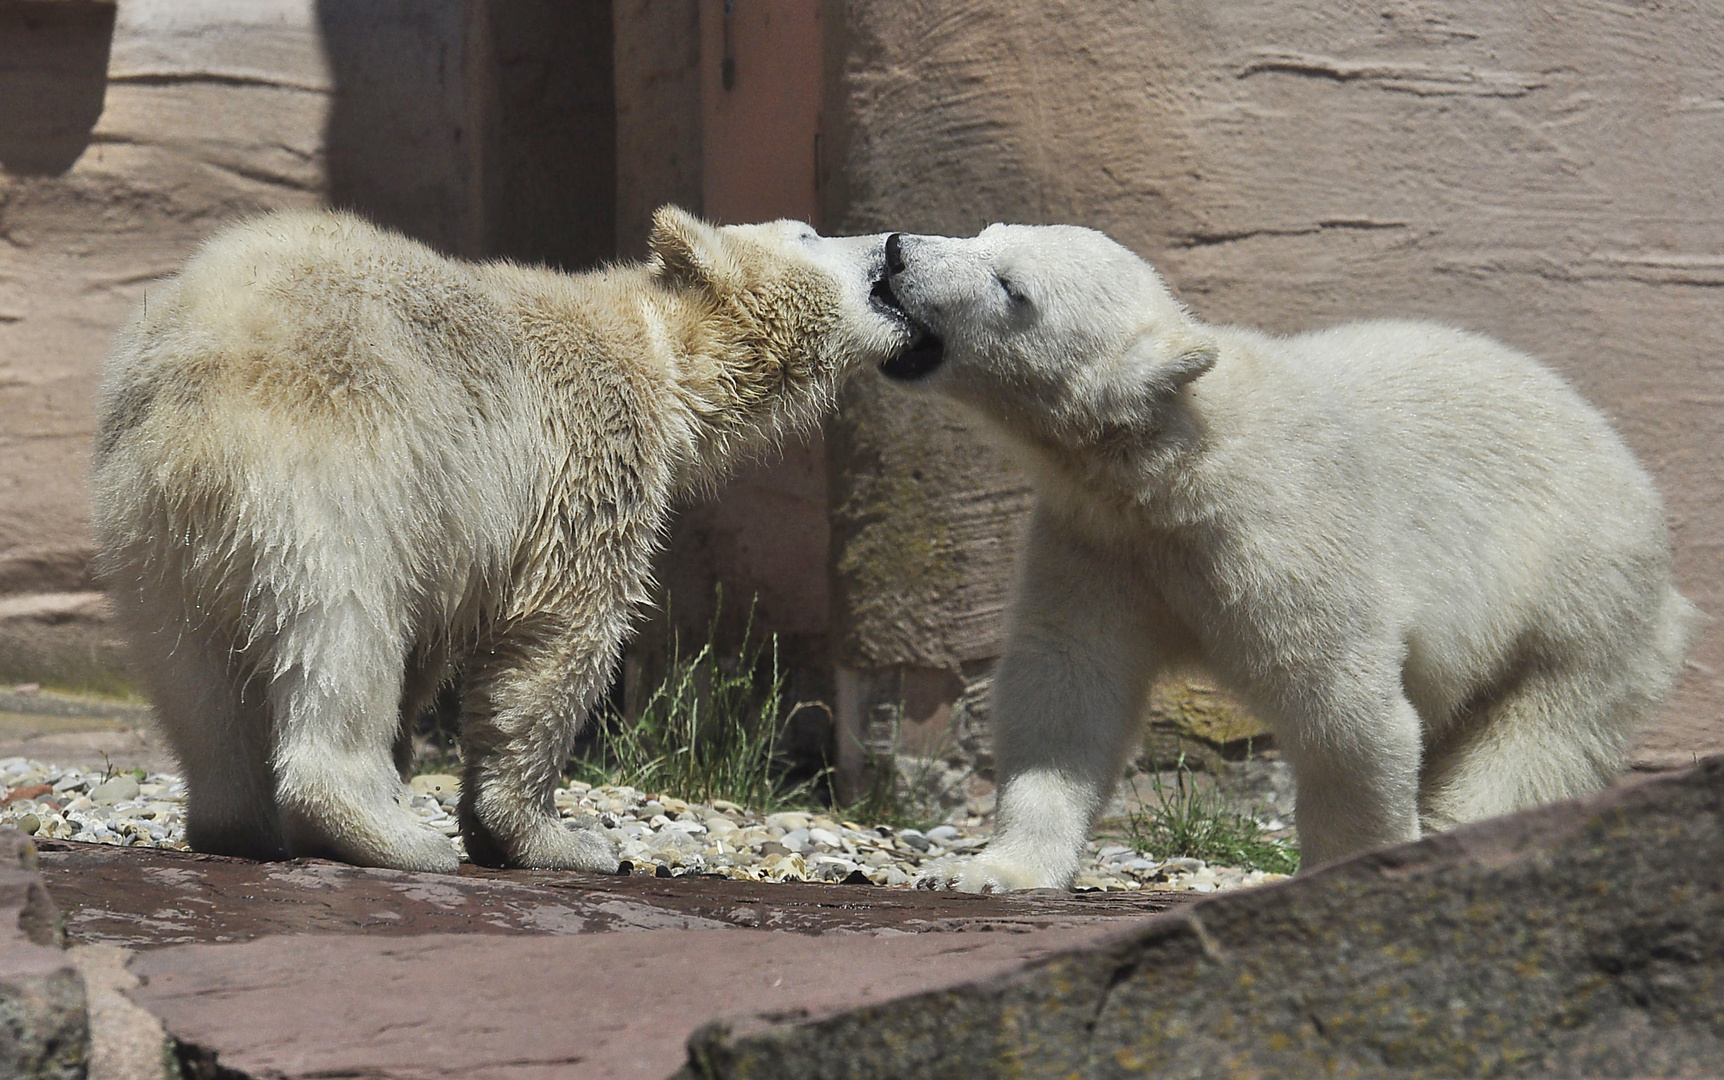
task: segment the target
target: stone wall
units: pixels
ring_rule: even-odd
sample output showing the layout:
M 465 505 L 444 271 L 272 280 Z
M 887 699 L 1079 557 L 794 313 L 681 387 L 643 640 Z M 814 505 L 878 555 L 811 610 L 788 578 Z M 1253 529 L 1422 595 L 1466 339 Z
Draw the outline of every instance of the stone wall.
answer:
M 827 11 L 810 1 L 616 0 L 613 6 L 616 46 L 618 151 L 617 192 L 619 255 L 644 257 L 651 212 L 668 201 L 723 224 L 788 218 L 822 224 L 817 169 L 824 72 L 822 43 Z M 718 493 L 699 493 L 679 507 L 657 567 L 662 600 L 629 650 L 628 697 L 634 700 L 662 674 L 667 637 L 673 630 L 688 653 L 713 636 L 718 649 L 734 653 L 745 630 L 777 636 L 793 700 L 831 699 L 829 668 L 828 494 L 825 443 L 817 430 L 739 468 Z M 799 716 L 813 723 L 823 712 L 804 710 Z M 824 733 L 810 731 L 810 742 L 824 742 Z
M 1119 3 L 953 0 L 941 3 L 847 4 L 829 29 L 826 223 L 835 231 L 903 230 L 969 234 L 992 221 L 1075 222 L 1103 229 L 1153 261 L 1201 318 L 1290 332 L 1368 316 L 1423 316 L 1486 332 L 1549 361 L 1608 413 L 1658 481 L 1670 509 L 1679 585 L 1707 612 L 1724 612 L 1724 360 L 1718 352 L 1724 309 L 1724 35 L 1709 4 L 1412 2 L 1330 5 L 1303 0 Z M 852 387 L 831 437 L 836 641 L 866 714 L 870 685 L 889 685 L 900 670 L 950 672 L 995 653 L 1016 528 L 1027 502 L 1021 484 L 966 420 L 948 408 L 864 379 Z M 1724 626 L 1709 625 L 1668 710 L 1640 744 L 1643 761 L 1669 763 L 1724 746 Z
M 611 256 L 615 248 L 615 119 L 609 8 L 544 0 L 120 0 L 0 0 L 0 682 L 35 680 L 88 689 L 125 689 L 120 646 L 106 630 L 103 603 L 88 575 L 89 526 L 84 479 L 100 368 L 111 338 L 155 278 L 172 271 L 206 238 L 231 220 L 273 208 L 331 203 L 348 206 L 454 254 L 503 255 L 579 268 Z
M 0 116 L 15 127 L 0 147 L 0 480 L 0 681 L 28 678 L 110 688 L 120 684 L 118 647 L 105 632 L 100 601 L 88 576 L 88 514 L 84 483 L 97 379 L 112 333 L 140 300 L 150 279 L 170 271 L 221 222 L 266 208 L 314 204 L 325 188 L 324 126 L 334 85 L 309 0 L 192 5 L 168 0 L 130 0 L 117 6 L 78 0 L 0 3 Z M 77 125 L 46 133 L 30 121 L 64 96 L 81 102 Z M 18 96 L 23 73 L 53 71 L 56 77 L 29 97 Z M 53 153 L 38 153 L 43 135 L 54 141 Z

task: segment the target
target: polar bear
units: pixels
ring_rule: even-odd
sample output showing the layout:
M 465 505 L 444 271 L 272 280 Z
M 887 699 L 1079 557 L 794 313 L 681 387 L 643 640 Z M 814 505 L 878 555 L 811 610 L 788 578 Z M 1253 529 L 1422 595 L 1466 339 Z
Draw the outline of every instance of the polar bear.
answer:
M 1655 487 L 1604 418 L 1560 378 L 1525 355 L 1478 335 L 1420 322 L 1366 322 L 1287 338 L 1200 323 L 1175 300 L 1151 266 L 1100 233 L 1070 226 L 995 226 L 968 240 L 895 234 L 887 240 L 887 290 L 921 330 L 910 346 L 881 366 L 888 378 L 943 393 L 971 408 L 1022 454 L 1037 494 L 991 703 L 1000 780 L 997 835 L 983 854 L 933 866 L 923 884 L 973 890 L 1067 886 L 1135 735 L 1147 686 L 1170 668 L 1198 667 L 1238 694 L 1268 723 L 1296 773 L 1298 829 L 1306 867 L 1450 825 L 1599 789 L 1619 770 L 1634 726 L 1664 698 L 1686 648 L 1694 609 L 1671 585 L 1666 528 Z
M 266 858 L 316 854 L 387 868 L 454 871 L 455 849 L 402 805 L 402 735 L 454 663 L 463 669 L 461 824 L 470 857 L 492 865 L 613 871 L 618 859 L 600 833 L 564 829 L 551 799 L 571 743 L 610 675 L 637 608 L 648 598 L 651 561 L 674 498 L 719 480 L 729 463 L 813 422 L 849 371 L 899 352 L 912 330 L 878 295 L 884 236 L 826 239 L 798 222 L 714 228 L 668 206 L 654 217 L 648 263 L 573 275 L 505 263 L 465 264 L 341 212 L 293 212 L 264 217 L 222 233 L 148 298 L 118 342 L 105 371 L 92 477 L 99 566 L 188 785 L 188 842 L 202 851 Z

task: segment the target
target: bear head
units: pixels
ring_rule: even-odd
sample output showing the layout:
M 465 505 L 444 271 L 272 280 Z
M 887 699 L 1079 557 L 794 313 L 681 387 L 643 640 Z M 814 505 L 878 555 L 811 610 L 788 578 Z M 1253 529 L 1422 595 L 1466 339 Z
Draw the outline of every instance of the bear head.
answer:
M 934 388 L 971 406 L 1013 432 L 1038 442 L 1081 443 L 1150 427 L 1161 407 L 1216 363 L 1218 343 L 1175 299 L 1150 264 L 1095 230 L 1066 225 L 1038 226 L 995 224 L 971 239 L 893 233 L 886 241 L 886 301 L 900 308 L 917 329 L 906 347 L 879 366 L 894 381 Z
M 671 205 L 656 211 L 649 240 L 652 272 L 663 286 L 676 292 L 691 310 L 695 352 L 712 356 L 739 409 L 749 411 L 769 402 L 785 407 L 822 408 L 846 375 L 862 367 L 880 363 L 904 350 L 916 333 L 904 312 L 881 299 L 885 236 L 824 237 L 806 223 L 784 220 L 748 225 L 712 226 Z

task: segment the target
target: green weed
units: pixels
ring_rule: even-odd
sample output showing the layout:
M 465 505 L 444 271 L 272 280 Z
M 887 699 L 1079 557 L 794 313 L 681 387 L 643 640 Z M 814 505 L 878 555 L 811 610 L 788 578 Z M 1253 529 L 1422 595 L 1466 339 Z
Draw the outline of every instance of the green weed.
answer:
M 649 695 L 637 718 L 630 719 L 608 704 L 599 708 L 593 719 L 596 730 L 585 751 L 570 761 L 569 777 L 593 784 L 618 784 L 706 804 L 721 798 L 761 812 L 816 803 L 815 790 L 825 773 L 795 783 L 786 782 L 779 747 L 788 720 L 809 702 L 783 709 L 785 676 L 779 665 L 776 635 L 759 642 L 753 638 L 751 615 L 737 656 L 720 657 L 713 646 L 717 617 L 707 643 L 691 657 L 684 657 L 673 635 L 667 674 Z
M 1153 786 L 1159 805 L 1129 814 L 1125 841 L 1140 852 L 1157 859 L 1196 858 L 1212 864 L 1290 874 L 1299 867 L 1299 853 L 1296 845 L 1267 836 L 1258 819 L 1229 807 L 1217 793 L 1200 791 L 1189 779 L 1191 775 L 1181 755 L 1171 789 L 1157 776 Z

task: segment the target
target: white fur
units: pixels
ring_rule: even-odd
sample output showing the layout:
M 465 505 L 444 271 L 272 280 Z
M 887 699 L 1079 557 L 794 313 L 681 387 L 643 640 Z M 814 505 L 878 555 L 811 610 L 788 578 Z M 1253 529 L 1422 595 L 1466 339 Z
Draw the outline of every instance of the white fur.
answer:
M 1200 324 L 1174 300 L 1151 267 L 1099 233 L 1071 227 L 994 226 L 973 239 L 904 236 L 890 286 L 908 314 L 945 342 L 944 362 L 913 382 L 967 403 L 1021 450 L 1038 494 L 991 706 L 1000 772 L 999 831 L 985 854 L 936 866 L 926 882 L 975 889 L 1067 886 L 1135 736 L 1148 683 L 1173 668 L 1200 667 L 1241 696 L 1272 728 L 1297 777 L 1299 833 L 1306 867 L 1466 821 L 1596 790 L 1616 775 L 1635 727 L 1665 696 L 1685 650 L 1694 610 L 1671 586 L 1665 522 L 1654 486 L 1603 417 L 1556 375 L 1525 355 L 1478 335 L 1419 322 L 1367 322 L 1286 338 Z
M 909 336 L 902 318 L 869 298 L 881 261 L 881 237 L 826 240 L 794 221 L 715 230 L 669 207 L 655 217 L 652 263 L 574 276 L 507 264 L 467 265 L 342 213 L 276 214 L 225 231 L 150 297 L 118 342 L 106 372 L 93 482 L 101 567 L 189 789 L 188 840 L 200 850 L 269 858 L 308 853 L 403 869 L 454 870 L 454 849 L 403 805 L 402 735 L 454 664 L 464 670 L 462 830 L 474 859 L 503 865 L 604 870 L 617 866 L 611 844 L 596 832 L 564 830 L 551 797 L 573 738 L 604 687 L 650 582 L 650 563 L 672 500 L 721 477 L 730 462 L 814 421 L 850 368 L 886 357 Z

